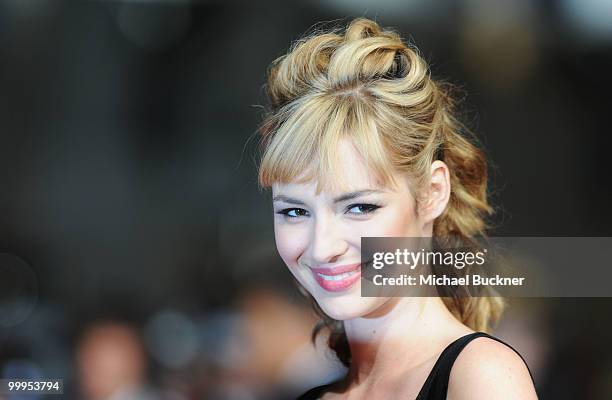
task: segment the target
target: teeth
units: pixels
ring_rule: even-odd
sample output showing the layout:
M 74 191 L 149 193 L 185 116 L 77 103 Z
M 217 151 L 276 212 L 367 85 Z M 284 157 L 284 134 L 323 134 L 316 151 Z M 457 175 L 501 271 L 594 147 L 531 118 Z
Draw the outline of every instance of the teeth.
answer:
M 344 273 L 339 275 L 329 276 L 331 275 L 326 275 L 319 273 L 318 274 L 319 276 L 328 281 L 339 281 L 355 274 L 358 271 L 352 271 L 350 272 Z

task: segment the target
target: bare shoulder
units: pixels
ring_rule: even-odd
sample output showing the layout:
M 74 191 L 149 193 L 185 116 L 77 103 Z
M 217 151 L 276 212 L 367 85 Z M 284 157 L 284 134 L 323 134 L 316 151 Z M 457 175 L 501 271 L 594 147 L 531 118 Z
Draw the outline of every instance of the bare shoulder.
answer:
M 470 342 L 459 354 L 451 370 L 448 389 L 448 399 L 457 400 L 469 399 L 473 400 L 488 399 L 521 399 L 526 400 L 537 399 L 537 395 L 526 364 L 518 354 L 508 346 L 493 339 L 485 337 L 478 337 Z

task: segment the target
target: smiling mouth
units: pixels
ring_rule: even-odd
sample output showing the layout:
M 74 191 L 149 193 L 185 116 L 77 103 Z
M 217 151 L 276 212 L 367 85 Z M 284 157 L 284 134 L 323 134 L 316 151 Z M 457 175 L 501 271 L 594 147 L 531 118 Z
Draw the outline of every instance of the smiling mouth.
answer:
M 343 273 L 339 275 L 326 275 L 321 273 L 317 273 L 319 276 L 327 281 L 339 281 L 354 275 L 357 274 L 358 270 L 357 270 L 349 272 Z
M 361 275 L 361 264 L 357 263 L 330 268 L 312 268 L 311 272 L 319 285 L 321 287 L 327 291 L 332 292 L 338 292 L 347 290 L 355 284 L 359 279 Z

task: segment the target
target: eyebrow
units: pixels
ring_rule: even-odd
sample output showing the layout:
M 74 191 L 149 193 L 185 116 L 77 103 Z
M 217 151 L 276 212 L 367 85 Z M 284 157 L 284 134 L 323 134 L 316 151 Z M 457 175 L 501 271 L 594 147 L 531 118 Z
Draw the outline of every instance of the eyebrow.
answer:
M 380 190 L 367 189 L 363 189 L 365 190 L 360 190 L 343 194 L 335 198 L 333 201 L 335 203 L 343 202 L 349 200 L 366 195 L 376 193 L 384 193 Z M 280 194 L 273 197 L 273 202 L 282 201 L 290 204 L 301 205 L 305 205 L 305 203 L 299 200 Z

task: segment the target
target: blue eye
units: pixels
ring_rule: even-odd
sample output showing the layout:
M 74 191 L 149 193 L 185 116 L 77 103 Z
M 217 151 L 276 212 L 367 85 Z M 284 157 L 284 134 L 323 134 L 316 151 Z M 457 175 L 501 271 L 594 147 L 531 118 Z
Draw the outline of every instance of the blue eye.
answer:
M 380 208 L 380 206 L 373 204 L 352 204 L 346 209 L 349 211 L 353 209 L 359 209 L 362 211 L 356 212 L 351 212 L 351 214 L 362 215 L 364 215 L 372 213 L 379 208 Z
M 287 209 L 281 210 L 276 213 L 282 215 L 283 215 L 289 218 L 297 218 L 301 216 L 307 215 L 307 211 L 303 209 L 297 208 L 289 208 Z

